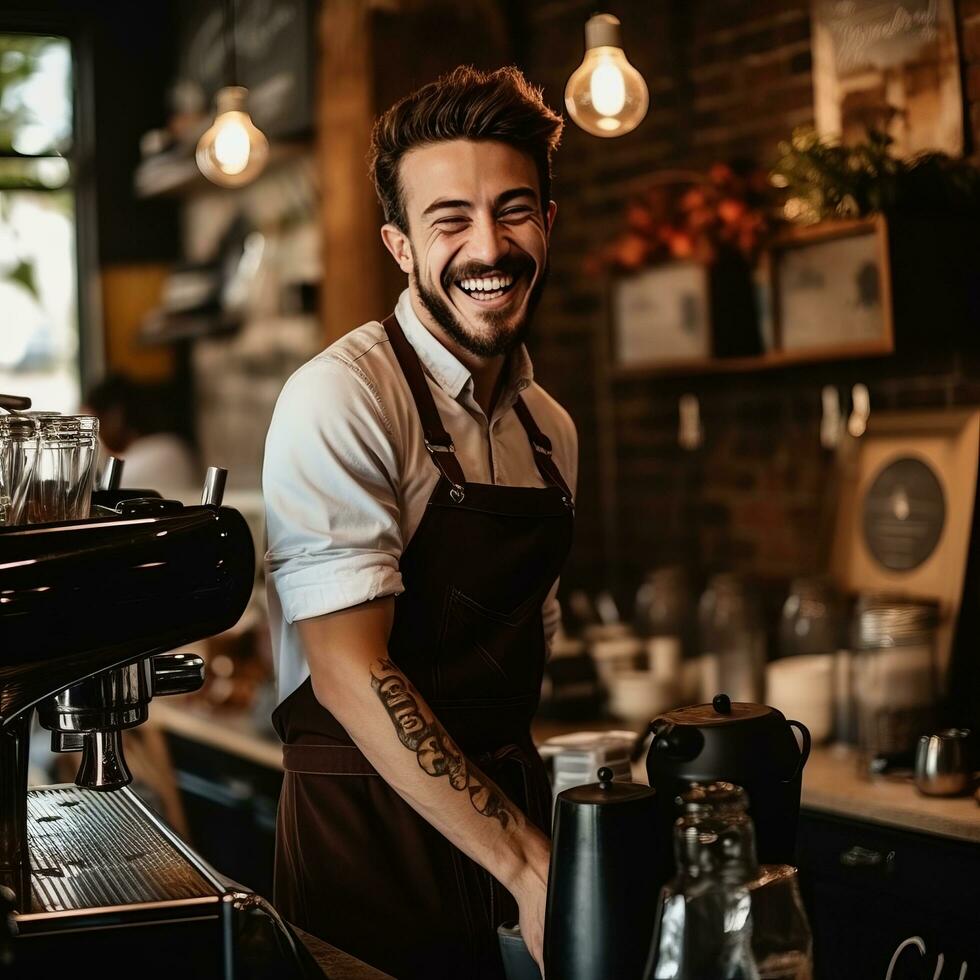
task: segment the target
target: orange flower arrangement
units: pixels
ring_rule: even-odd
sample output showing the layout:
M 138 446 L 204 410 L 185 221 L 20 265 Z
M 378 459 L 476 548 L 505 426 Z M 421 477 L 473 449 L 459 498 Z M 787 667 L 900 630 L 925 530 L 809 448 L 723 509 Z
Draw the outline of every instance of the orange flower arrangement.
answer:
M 771 231 L 767 208 L 770 187 L 767 174 L 762 171 L 738 172 L 726 163 L 715 163 L 705 175 L 690 172 L 666 171 L 658 175 L 649 189 L 629 202 L 625 208 L 623 232 L 588 255 L 583 263 L 586 274 L 596 276 L 608 271 L 625 272 L 672 260 L 691 260 L 707 265 L 713 264 L 723 252 L 737 251 L 751 264 L 755 263 Z

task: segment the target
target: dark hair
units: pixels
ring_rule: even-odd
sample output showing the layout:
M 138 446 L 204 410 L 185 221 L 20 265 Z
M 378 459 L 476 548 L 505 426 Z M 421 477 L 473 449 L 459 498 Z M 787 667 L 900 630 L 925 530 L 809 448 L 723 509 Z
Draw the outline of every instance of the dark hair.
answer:
M 505 67 L 486 73 L 469 66 L 461 66 L 399 100 L 376 120 L 373 130 L 369 158 L 371 174 L 387 221 L 407 232 L 407 223 L 398 172 L 400 160 L 406 152 L 418 146 L 458 139 L 502 142 L 527 154 L 533 159 L 538 173 L 542 208 L 546 207 L 550 197 L 552 155 L 559 142 L 563 126 L 563 119 L 544 103 L 541 90 L 530 84 L 516 67 Z

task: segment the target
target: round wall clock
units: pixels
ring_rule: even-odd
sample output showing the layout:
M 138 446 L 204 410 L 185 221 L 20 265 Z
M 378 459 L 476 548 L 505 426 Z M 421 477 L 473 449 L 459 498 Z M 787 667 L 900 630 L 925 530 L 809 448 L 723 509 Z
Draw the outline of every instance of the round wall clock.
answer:
M 885 466 L 873 480 L 865 496 L 863 510 L 863 529 L 866 546 L 873 557 L 885 568 L 892 571 L 909 571 L 919 566 L 932 555 L 941 537 L 946 518 L 946 503 L 942 484 L 933 469 L 920 458 L 902 457 Z

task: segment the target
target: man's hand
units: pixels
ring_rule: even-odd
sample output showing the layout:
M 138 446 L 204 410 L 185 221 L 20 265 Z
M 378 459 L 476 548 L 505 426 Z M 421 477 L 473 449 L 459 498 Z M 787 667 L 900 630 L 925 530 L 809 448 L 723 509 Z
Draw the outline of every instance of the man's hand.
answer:
M 539 840 L 523 869 L 508 887 L 518 904 L 520 929 L 524 942 L 544 977 L 543 945 L 550 853 L 548 842 L 543 834 L 538 834 Z

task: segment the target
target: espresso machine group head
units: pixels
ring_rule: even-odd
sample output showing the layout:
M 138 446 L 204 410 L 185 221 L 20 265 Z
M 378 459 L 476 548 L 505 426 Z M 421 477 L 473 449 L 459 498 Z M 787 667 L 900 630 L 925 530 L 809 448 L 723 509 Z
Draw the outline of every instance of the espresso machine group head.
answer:
M 256 915 L 286 961 L 299 956 L 293 938 L 266 902 L 212 870 L 126 787 L 131 780 L 122 750 L 122 732 L 145 721 L 152 697 L 194 691 L 203 683 L 204 661 L 194 654 L 171 651 L 234 626 L 248 603 L 254 582 L 255 554 L 249 526 L 237 511 L 221 506 L 225 471 L 210 469 L 201 506 L 165 500 L 153 491 L 119 489 L 115 463 L 102 487 L 93 492 L 89 518 L 0 527 L 0 905 L 7 902 L 17 939 L 11 939 L 0 907 L 0 961 L 12 958 L 14 976 L 27 976 L 57 952 L 87 950 L 100 958 L 106 946 L 137 948 L 162 930 L 183 927 L 175 946 L 185 955 L 196 947 L 202 976 L 249 976 L 263 959 L 253 951 L 246 958 L 232 940 L 247 920 L 254 939 Z M 28 788 L 28 747 L 34 710 L 57 751 L 82 753 L 75 785 Z M 167 975 L 175 965 L 156 953 L 148 975 Z M 299 976 L 284 960 L 270 975 Z

